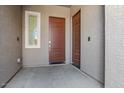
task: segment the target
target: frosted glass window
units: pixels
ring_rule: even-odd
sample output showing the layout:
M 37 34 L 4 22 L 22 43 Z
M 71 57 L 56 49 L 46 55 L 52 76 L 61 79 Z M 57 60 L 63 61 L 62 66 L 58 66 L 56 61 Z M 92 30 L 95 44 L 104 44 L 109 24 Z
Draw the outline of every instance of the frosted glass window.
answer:
M 28 48 L 40 48 L 40 13 L 28 11 L 26 11 L 25 16 L 25 47 Z
M 37 26 L 37 17 L 35 16 L 30 15 L 29 18 L 29 45 L 37 45 L 37 41 L 38 37 L 37 28 L 36 30 Z

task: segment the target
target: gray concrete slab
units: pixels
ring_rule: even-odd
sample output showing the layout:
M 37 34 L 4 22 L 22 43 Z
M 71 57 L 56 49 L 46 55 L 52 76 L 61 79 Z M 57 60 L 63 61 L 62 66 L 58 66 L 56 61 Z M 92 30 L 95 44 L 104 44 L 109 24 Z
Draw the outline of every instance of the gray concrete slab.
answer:
M 85 74 L 82 72 L 76 69 L 74 66 L 70 65 L 61 65 L 57 66 L 58 65 L 54 66 L 47 66 L 41 67 L 23 68 L 11 81 L 7 84 L 6 88 L 101 88 L 104 86 L 98 82 Z

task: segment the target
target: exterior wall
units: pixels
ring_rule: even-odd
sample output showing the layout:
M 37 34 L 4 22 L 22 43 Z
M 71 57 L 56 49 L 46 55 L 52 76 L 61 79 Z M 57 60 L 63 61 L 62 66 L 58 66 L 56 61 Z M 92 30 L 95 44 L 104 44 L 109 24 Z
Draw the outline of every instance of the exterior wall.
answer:
M 80 8 L 81 10 L 81 70 L 86 73 L 88 74 L 97 80 L 103 83 L 104 81 L 104 6 L 98 6 L 94 5 L 96 6 L 88 5 L 90 6 L 72 6 L 71 9 L 71 17 L 78 11 L 79 11 Z M 92 37 L 91 38 L 91 40 L 92 41 L 88 42 L 88 36 Z
M 19 6 L 0 6 L 0 87 L 6 83 L 17 71 L 21 66 L 22 65 L 17 63 L 17 58 L 21 58 L 21 34 L 22 24 L 21 20 L 22 21 L 21 17 L 22 17 L 21 11 L 21 7 Z M 20 40 L 18 43 L 17 38 L 18 36 L 20 39 Z
M 124 6 L 116 5 L 112 6 L 105 6 L 105 36 L 106 36 L 105 39 L 105 43 L 106 41 L 105 46 L 106 44 L 105 49 L 106 49 L 105 52 L 105 87 L 113 87 L 117 88 L 119 87 L 123 88 L 124 86 Z
M 65 27 L 66 37 L 66 64 L 70 63 L 70 58 L 71 60 L 70 55 L 70 8 L 67 8 L 59 6 L 46 6 L 48 5 L 42 6 L 33 5 L 31 6 L 23 6 L 23 65 L 26 66 L 32 67 L 36 66 L 49 65 L 49 54 L 48 47 L 49 31 L 49 16 L 62 17 L 66 18 L 66 29 Z M 24 18 L 25 10 L 33 11 L 37 11 L 41 13 L 41 48 L 35 48 L 29 49 L 25 48 L 25 40 L 24 33 L 25 35 L 24 26 Z

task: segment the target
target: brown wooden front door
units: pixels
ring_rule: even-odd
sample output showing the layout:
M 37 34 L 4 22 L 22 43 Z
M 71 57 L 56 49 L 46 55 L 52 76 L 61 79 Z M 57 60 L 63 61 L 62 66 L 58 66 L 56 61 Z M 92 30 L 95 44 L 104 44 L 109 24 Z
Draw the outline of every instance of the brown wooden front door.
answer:
M 76 13 L 72 18 L 72 27 L 73 25 L 72 30 L 73 28 L 72 35 L 73 33 L 72 41 L 73 45 L 72 43 L 72 57 L 73 65 L 74 65 L 79 68 L 80 68 L 80 11 Z
M 65 59 L 65 19 L 63 18 L 53 17 L 49 17 L 49 63 L 52 64 L 56 63 L 54 64 L 59 63 L 64 63 Z

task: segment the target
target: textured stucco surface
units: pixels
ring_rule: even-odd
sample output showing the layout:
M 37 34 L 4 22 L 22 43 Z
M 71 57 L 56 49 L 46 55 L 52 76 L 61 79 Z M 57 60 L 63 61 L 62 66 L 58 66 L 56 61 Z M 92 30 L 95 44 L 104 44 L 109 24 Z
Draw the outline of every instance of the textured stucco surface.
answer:
M 77 5 L 76 7 L 75 5 L 71 7 L 71 17 L 78 11 L 79 11 L 80 8 L 81 12 L 81 70 L 88 74 L 94 78 L 101 82 L 104 82 L 104 6 L 95 5 L 91 6 L 93 5 L 79 6 Z M 92 37 L 91 38 L 91 40 L 92 41 L 88 42 L 88 36 Z
M 0 6 L 0 87 L 14 75 L 14 73 L 22 66 L 19 64 L 17 64 L 17 58 L 21 57 L 21 25 L 22 24 L 21 21 L 21 16 L 22 18 L 21 11 L 21 7 L 19 6 Z M 19 37 L 20 39 L 19 43 L 18 41 L 17 43 L 17 37 Z
M 119 6 L 116 5 L 112 6 L 105 6 L 105 43 L 106 41 L 105 46 L 106 44 L 105 49 L 105 87 L 120 87 L 124 88 L 124 6 Z
M 48 48 L 49 34 L 49 16 L 60 17 L 65 18 L 65 31 L 66 37 L 65 37 L 66 39 L 65 44 L 66 42 L 65 47 L 66 47 L 65 51 L 66 61 L 65 63 L 70 63 L 70 38 L 71 40 L 70 35 L 70 8 L 68 8 L 60 6 L 56 6 L 48 5 L 50 6 L 44 5 L 46 6 L 41 5 L 37 6 L 38 5 L 32 5 L 30 6 L 23 6 L 23 65 L 26 66 L 32 67 L 44 65 L 49 65 L 49 52 Z M 41 40 L 40 44 L 41 42 L 41 47 L 39 48 L 29 48 L 31 49 L 25 48 L 25 30 L 24 19 L 24 15 L 26 10 L 30 11 L 34 11 L 42 13 L 41 14 Z

